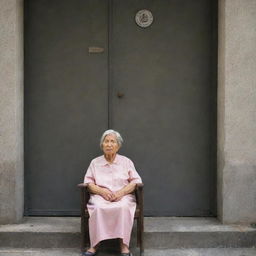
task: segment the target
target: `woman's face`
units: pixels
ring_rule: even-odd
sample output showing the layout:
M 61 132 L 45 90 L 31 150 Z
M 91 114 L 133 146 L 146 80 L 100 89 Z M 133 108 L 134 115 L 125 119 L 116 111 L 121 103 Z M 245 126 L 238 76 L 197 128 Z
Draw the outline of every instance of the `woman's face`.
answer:
M 106 136 L 105 137 L 103 141 L 102 147 L 104 154 L 116 154 L 120 147 L 119 146 L 115 135 L 110 134 Z

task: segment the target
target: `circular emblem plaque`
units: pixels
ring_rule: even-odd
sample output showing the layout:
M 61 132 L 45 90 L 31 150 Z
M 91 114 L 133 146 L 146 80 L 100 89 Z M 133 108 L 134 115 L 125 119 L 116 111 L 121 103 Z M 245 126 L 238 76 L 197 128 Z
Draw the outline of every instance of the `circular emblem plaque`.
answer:
M 135 20 L 138 26 L 145 28 L 150 26 L 152 24 L 153 20 L 153 16 L 151 12 L 148 10 L 145 9 L 141 10 L 136 13 Z

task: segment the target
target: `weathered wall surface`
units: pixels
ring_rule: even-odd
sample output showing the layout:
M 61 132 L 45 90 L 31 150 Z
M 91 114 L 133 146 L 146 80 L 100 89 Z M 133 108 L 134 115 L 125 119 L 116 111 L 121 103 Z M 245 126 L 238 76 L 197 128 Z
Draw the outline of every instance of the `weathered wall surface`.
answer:
M 220 219 L 225 223 L 248 222 L 256 222 L 256 42 L 256 0 L 219 0 L 219 56 L 218 79 L 218 209 Z
M 23 1 L 19 0 L 0 0 L 0 96 L 0 183 L 0 224 L 12 223 L 17 222 L 23 217 L 23 199 L 24 195 L 23 182 L 23 98 L 23 12 Z

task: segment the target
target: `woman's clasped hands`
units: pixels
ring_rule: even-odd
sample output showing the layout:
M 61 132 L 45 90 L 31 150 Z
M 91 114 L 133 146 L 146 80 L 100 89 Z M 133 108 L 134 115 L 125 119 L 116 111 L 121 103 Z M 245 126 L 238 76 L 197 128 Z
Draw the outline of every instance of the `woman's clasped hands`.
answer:
M 108 201 L 115 202 L 121 200 L 121 199 L 124 195 L 125 194 L 121 191 L 119 191 L 113 192 L 106 188 L 101 188 L 101 192 L 100 194 L 104 199 Z

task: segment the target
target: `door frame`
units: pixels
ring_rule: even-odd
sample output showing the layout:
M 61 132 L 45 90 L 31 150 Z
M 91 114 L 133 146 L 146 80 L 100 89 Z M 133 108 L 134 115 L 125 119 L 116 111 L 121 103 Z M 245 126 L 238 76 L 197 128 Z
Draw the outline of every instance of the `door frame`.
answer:
M 10 72 L 12 78 L 9 83 L 8 73 L 6 79 L 8 87 L 10 84 L 16 88 L 16 92 L 6 95 L 6 99 L 11 99 L 8 102 L 8 107 L 12 107 L 16 110 L 7 114 L 7 118 L 3 117 L 6 122 L 4 127 L 11 127 L 12 137 L 4 146 L 3 150 L 13 158 L 14 165 L 10 166 L 11 171 L 6 174 L 9 180 L 13 181 L 13 190 L 17 192 L 9 194 L 9 189 L 4 187 L 3 191 L 10 195 L 7 200 L 16 203 L 8 206 L 9 210 L 4 212 L 1 216 L 4 223 L 10 223 L 20 221 L 23 217 L 24 193 L 24 151 L 23 147 L 24 143 L 24 131 L 23 126 L 24 122 L 23 107 L 23 82 L 24 70 L 23 61 L 24 57 L 23 52 L 24 47 L 23 40 L 23 6 L 24 0 L 12 0 L 13 4 L 14 16 L 11 17 L 15 25 L 16 30 L 12 30 L 11 26 L 11 32 L 14 37 L 10 37 L 9 44 L 5 45 L 3 49 L 9 51 L 13 54 L 10 60 L 14 68 Z M 229 85 L 229 79 L 233 74 L 235 76 L 237 69 L 230 70 L 228 68 L 231 63 L 229 56 L 227 56 L 227 50 L 231 50 L 232 46 L 228 40 L 234 37 L 234 32 L 229 30 L 230 26 L 227 26 L 227 21 L 234 25 L 236 24 L 233 18 L 235 12 L 230 1 L 222 0 L 218 0 L 218 44 L 217 95 L 217 149 L 217 173 L 218 177 L 217 182 L 217 198 L 218 212 L 217 217 L 223 222 L 228 221 L 232 223 L 237 222 L 232 215 L 230 218 L 228 214 L 232 208 L 229 204 L 233 203 L 226 197 L 225 191 L 234 186 L 227 184 L 224 186 L 225 175 L 227 170 L 223 168 L 228 161 L 227 154 L 231 153 L 231 148 L 227 147 L 224 135 L 231 131 L 231 127 L 227 127 L 227 114 L 226 106 L 227 100 L 230 100 L 230 95 L 225 95 L 225 91 Z M 9 19 L 3 19 L 3 24 L 9 26 Z M 246 64 L 240 63 L 239 69 L 246 68 Z M 241 216 L 237 213 L 234 213 L 238 219 L 243 220 L 243 216 Z M 237 8 L 238 3 L 234 3 L 234 7 Z M 248 77 L 250 82 L 253 77 Z M 250 21 L 244 21 L 245 23 Z

